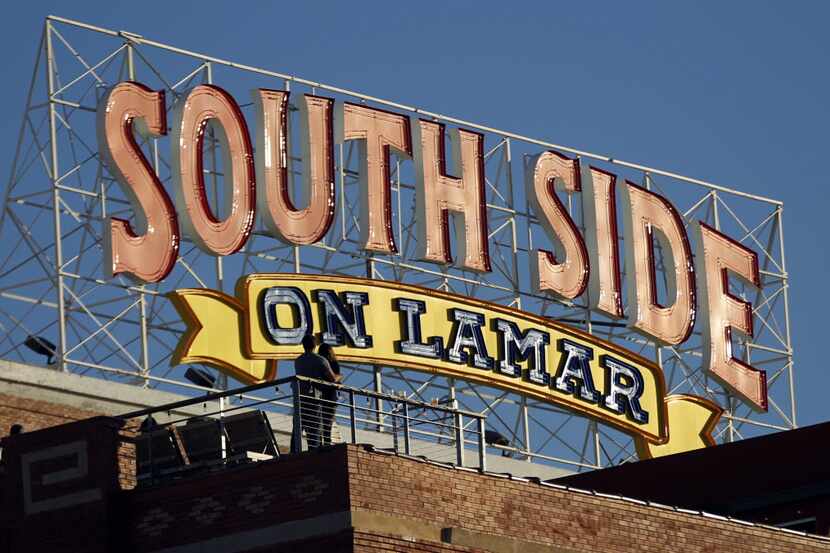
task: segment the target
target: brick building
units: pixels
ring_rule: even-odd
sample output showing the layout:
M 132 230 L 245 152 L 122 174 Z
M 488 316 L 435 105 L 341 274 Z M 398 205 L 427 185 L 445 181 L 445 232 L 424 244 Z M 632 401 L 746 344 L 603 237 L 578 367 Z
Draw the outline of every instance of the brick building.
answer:
M 119 417 L 87 415 L 120 408 L 117 385 L 106 400 L 89 395 L 71 406 L 42 379 L 37 393 L 51 401 L 31 399 L 33 385 L 4 386 L 2 424 L 15 417 L 28 425 L 27 432 L 4 440 L 0 552 L 35 551 L 66 552 L 273 552 L 316 551 L 593 552 L 597 551 L 769 552 L 830 551 L 830 539 L 711 512 L 696 505 L 691 490 L 702 485 L 678 456 L 549 481 L 474 469 L 389 452 L 368 445 L 339 444 L 263 462 L 232 466 L 136 488 L 134 456 L 124 449 L 123 437 L 133 430 Z M 789 447 L 806 439 L 804 432 L 827 434 L 826 425 L 695 453 L 697 464 L 708 455 L 740 455 L 735 446 L 774 450 L 777 439 Z M 828 496 L 818 468 L 769 490 L 783 497 L 801 490 L 802 507 L 808 495 L 818 504 Z M 665 483 L 661 486 L 634 485 L 646 473 Z M 728 496 L 730 490 L 712 487 L 709 496 Z M 617 495 L 608 482 L 622 482 L 624 495 Z M 802 493 L 812 485 L 814 494 Z

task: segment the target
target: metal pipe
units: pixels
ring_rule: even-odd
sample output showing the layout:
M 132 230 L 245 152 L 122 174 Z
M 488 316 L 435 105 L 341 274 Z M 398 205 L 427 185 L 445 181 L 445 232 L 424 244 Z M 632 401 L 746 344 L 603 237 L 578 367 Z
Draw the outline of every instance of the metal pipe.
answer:
M 403 412 L 404 430 L 404 448 L 405 454 L 410 455 L 411 453 L 410 433 L 409 412 L 408 402 L 404 402 L 402 405 Z
M 54 51 L 52 41 L 51 22 L 47 20 L 45 28 L 48 90 L 50 100 L 49 107 L 50 147 L 51 162 L 50 175 L 53 185 L 53 218 L 55 241 L 55 268 L 57 275 L 58 325 L 59 333 L 59 347 L 56 353 L 58 365 L 62 371 L 66 372 L 65 354 L 66 348 L 66 310 L 64 294 L 64 282 L 61 270 L 63 263 L 60 203 L 61 205 L 60 191 L 55 185 L 60 178 L 58 163 L 56 110 L 55 104 L 52 100 L 55 91 L 54 74 Z
M 293 396 L 293 421 L 291 447 L 291 453 L 294 454 L 302 452 L 302 424 L 301 407 L 302 409 L 299 381 L 295 379 L 291 384 Z
M 455 433 L 456 451 L 456 459 L 458 466 L 464 466 L 464 452 L 465 446 L 464 446 L 463 423 L 463 415 L 457 412 L 456 417 Z
M 487 470 L 486 463 L 486 451 L 485 428 L 485 420 L 483 417 L 477 419 L 478 429 L 478 439 L 479 461 L 479 467 L 482 472 Z
M 349 415 L 350 421 L 351 439 L 351 443 L 357 443 L 357 433 L 356 435 L 357 427 L 355 405 L 354 390 L 348 390 L 349 402 Z

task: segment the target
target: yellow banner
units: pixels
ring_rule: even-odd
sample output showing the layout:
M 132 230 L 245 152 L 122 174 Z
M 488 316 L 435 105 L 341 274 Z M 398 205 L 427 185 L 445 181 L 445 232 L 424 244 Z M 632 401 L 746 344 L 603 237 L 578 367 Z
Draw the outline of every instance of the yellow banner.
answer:
M 722 412 L 713 402 L 693 396 L 667 396 L 662 370 L 653 363 L 625 349 L 568 326 L 528 313 L 480 300 L 401 283 L 338 276 L 287 274 L 254 274 L 239 280 L 235 298 L 209 289 L 182 289 L 169 295 L 188 327 L 172 363 L 205 362 L 246 384 L 275 379 L 277 359 L 293 359 L 302 353 L 301 336 L 313 332 L 336 348 L 338 358 L 344 361 L 406 368 L 474 382 L 506 390 L 569 409 L 636 436 L 640 458 L 664 455 L 712 445 L 711 431 Z

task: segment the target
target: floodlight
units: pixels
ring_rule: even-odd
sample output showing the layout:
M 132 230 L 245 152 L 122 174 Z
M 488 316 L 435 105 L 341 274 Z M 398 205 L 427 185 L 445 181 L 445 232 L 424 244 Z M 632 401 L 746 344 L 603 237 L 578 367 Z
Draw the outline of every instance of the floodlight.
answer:
M 189 367 L 184 375 L 187 380 L 198 386 L 206 388 L 213 388 L 216 382 L 216 377 L 204 369 L 199 368 Z
M 509 440 L 505 436 L 498 432 L 494 430 L 485 430 L 485 443 L 492 445 L 505 446 L 509 446 L 510 444 Z
M 24 342 L 24 344 L 27 348 L 36 353 L 47 357 L 47 364 L 51 365 L 55 363 L 54 358 L 56 354 L 56 345 L 44 337 L 40 336 L 29 335 Z

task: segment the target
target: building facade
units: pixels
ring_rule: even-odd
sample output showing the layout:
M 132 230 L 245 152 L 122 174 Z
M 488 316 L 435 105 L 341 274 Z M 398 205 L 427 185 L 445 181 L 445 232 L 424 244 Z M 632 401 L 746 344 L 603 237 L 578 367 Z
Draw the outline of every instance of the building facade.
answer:
M 549 481 L 512 474 L 483 471 L 391 452 L 365 444 L 339 444 L 261 462 L 218 466 L 206 471 L 180 475 L 149 486 L 136 485 L 135 450 L 124 444 L 136 431 L 118 417 L 96 416 L 52 426 L 56 418 L 83 417 L 87 412 L 66 410 L 65 406 L 6 396 L 5 412 L 25 403 L 25 418 L 40 410 L 46 413 L 39 429 L 3 439 L 2 513 L 0 551 L 101 552 L 223 552 L 364 551 L 545 552 L 568 553 L 604 551 L 627 552 L 795 552 L 830 551 L 830 538 L 761 523 L 730 516 L 712 500 L 718 497 L 734 499 L 736 493 L 753 499 L 740 481 L 715 481 L 694 466 L 707 467 L 709 457 L 719 463 L 734 447 L 755 448 L 754 458 L 774 457 L 778 442 L 787 447 L 810 438 L 803 433 L 827 432 L 826 425 L 699 451 L 695 460 L 664 458 Z M 807 471 L 795 479 L 804 485 L 819 473 Z M 786 493 L 784 483 L 768 492 Z M 755 492 L 766 490 L 764 483 L 756 481 Z M 701 495 L 711 500 L 699 507 Z

